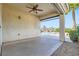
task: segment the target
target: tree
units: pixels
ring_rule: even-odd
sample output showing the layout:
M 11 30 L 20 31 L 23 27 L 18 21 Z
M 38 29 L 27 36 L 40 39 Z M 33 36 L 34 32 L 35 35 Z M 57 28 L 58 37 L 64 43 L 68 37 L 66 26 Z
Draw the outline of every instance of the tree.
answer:
M 79 8 L 79 4 L 71 3 L 70 6 L 72 10 L 72 14 L 73 20 L 73 30 L 76 30 L 77 26 L 76 25 L 75 13 L 75 10 L 78 6 Z
M 73 30 L 76 30 L 76 24 L 75 13 L 75 7 L 72 8 L 72 12 L 73 22 Z

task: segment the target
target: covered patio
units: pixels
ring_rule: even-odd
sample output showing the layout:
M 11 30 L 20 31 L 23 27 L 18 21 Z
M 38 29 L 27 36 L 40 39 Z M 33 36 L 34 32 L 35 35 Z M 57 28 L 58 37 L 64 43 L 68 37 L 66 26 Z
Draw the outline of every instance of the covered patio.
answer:
M 3 38 L 2 51 L 2 55 L 5 56 L 11 56 L 9 55 L 14 56 L 49 56 L 53 54 L 63 43 L 65 40 L 65 27 L 64 14 L 68 13 L 69 9 L 69 5 L 67 4 L 55 3 L 49 4 L 51 3 L 45 3 L 47 4 L 42 3 L 34 4 L 36 3 L 32 4 L 20 4 L 14 3 L 16 4 L 11 3 L 13 4 L 1 4 L 1 5 L 3 8 L 3 13 L 2 11 L 3 17 L 2 21 L 3 27 L 2 26 L 3 30 Z M 45 20 L 45 18 L 49 18 L 50 17 L 59 17 L 60 20 L 59 21 L 60 32 L 59 33 L 59 38 L 56 37 L 56 38 L 50 35 L 41 35 L 40 30 L 40 21 Z M 38 5 L 38 8 L 40 8 L 44 11 L 39 11 L 37 12 L 38 11 L 31 12 L 27 12 L 30 10 L 26 7 L 30 6 L 31 7 L 34 5 Z

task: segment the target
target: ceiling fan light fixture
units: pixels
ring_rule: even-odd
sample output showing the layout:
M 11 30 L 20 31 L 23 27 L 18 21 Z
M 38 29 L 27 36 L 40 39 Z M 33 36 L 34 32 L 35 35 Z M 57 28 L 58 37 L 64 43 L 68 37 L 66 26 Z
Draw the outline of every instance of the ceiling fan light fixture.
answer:
M 39 5 L 37 4 L 35 5 L 31 8 L 32 7 L 25 7 L 31 9 L 29 12 L 35 12 L 37 15 L 38 11 L 44 11 L 42 9 L 38 9 Z

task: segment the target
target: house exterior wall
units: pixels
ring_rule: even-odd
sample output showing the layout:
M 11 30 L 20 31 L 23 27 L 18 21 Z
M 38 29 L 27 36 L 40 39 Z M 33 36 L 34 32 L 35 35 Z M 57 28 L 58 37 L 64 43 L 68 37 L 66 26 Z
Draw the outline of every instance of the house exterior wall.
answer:
M 3 42 L 11 41 L 24 39 L 27 38 L 38 36 L 40 35 L 40 22 L 39 18 L 29 13 L 26 13 L 14 7 L 6 5 L 5 3 L 3 6 Z M 19 15 L 20 17 L 19 18 L 21 19 L 18 19 L 18 17 Z
M 0 53 L 1 55 L 1 51 L 2 39 L 2 7 L 0 3 Z

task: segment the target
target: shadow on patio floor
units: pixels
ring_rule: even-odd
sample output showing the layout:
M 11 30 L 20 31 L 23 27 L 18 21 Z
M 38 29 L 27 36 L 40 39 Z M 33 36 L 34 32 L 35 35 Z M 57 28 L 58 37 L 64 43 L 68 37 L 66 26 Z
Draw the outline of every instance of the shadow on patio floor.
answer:
M 79 56 L 79 43 L 75 43 L 65 42 L 55 51 L 55 53 L 50 56 Z

